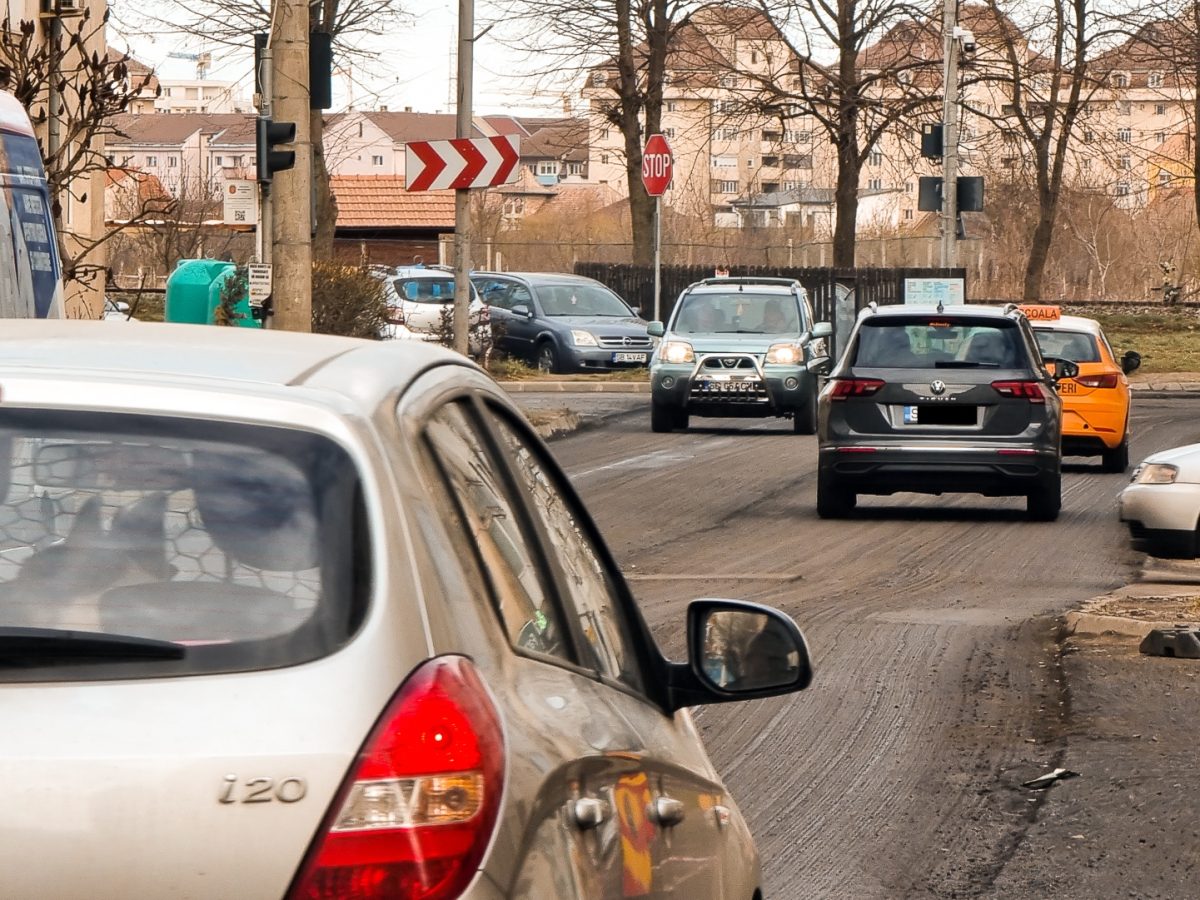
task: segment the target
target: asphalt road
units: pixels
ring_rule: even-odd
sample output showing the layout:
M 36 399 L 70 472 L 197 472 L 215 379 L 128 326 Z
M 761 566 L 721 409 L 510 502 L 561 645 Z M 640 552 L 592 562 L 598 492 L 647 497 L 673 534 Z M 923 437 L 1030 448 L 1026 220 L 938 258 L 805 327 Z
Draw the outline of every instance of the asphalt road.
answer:
M 1056 813 L 1064 811 L 1076 780 L 1039 794 L 1020 783 L 1079 756 L 1090 740 L 1073 718 L 1074 698 L 1059 640 L 1059 615 L 1077 604 L 1133 580 L 1141 561 L 1115 517 L 1115 499 L 1126 480 L 1084 460 L 1067 466 L 1063 513 L 1057 523 L 1026 522 L 1023 500 L 968 496 L 863 498 L 853 520 L 826 522 L 815 516 L 815 438 L 791 435 L 787 423 L 696 420 L 699 427 L 682 434 L 652 435 L 645 402 L 627 401 L 628 413 L 594 420 L 592 428 L 554 443 L 553 449 L 594 512 L 667 652 L 680 659 L 685 603 L 703 595 L 769 602 L 796 617 L 811 644 L 817 675 L 810 690 L 787 698 L 702 708 L 697 713 L 709 750 L 760 843 L 768 898 L 1176 896 L 1169 882 L 1143 894 L 1136 866 L 1154 864 L 1153 854 L 1042 854 L 1030 840 Z M 1134 461 L 1158 449 L 1200 440 L 1196 401 L 1144 400 L 1135 409 Z M 1085 840 L 1102 848 L 1130 824 L 1093 815 Z M 1081 670 L 1078 685 L 1095 693 L 1104 681 Z M 1172 851 L 1194 859 L 1200 839 L 1190 839 Z M 1135 712 L 1146 699 L 1128 692 L 1122 701 Z M 1091 867 L 1091 880 L 1072 878 L 1074 865 Z M 1194 885 L 1192 866 L 1183 866 L 1178 883 Z M 1064 833 L 1055 848 L 1078 837 Z

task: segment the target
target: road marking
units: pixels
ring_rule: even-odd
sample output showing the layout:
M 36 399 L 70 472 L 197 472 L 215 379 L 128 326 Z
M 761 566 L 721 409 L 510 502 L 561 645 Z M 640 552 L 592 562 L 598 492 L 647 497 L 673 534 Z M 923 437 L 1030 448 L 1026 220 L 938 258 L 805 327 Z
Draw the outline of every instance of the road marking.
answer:
M 756 581 L 787 582 L 803 580 L 803 575 L 799 573 L 786 573 L 729 574 L 630 574 L 625 576 L 627 581 L 648 582 L 693 581 Z

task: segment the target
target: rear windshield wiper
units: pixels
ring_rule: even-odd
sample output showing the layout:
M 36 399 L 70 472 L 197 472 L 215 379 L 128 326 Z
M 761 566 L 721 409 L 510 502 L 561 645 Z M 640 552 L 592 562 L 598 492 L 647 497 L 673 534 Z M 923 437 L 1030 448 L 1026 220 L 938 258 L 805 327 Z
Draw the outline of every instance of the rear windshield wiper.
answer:
M 23 627 L 0 627 L 0 665 L 26 665 L 47 664 L 67 659 L 126 660 L 178 660 L 185 656 L 187 648 L 182 644 L 137 636 L 55 629 Z
M 977 368 L 981 367 L 992 368 L 999 368 L 998 364 L 969 361 L 949 360 L 939 360 L 934 362 L 934 368 Z

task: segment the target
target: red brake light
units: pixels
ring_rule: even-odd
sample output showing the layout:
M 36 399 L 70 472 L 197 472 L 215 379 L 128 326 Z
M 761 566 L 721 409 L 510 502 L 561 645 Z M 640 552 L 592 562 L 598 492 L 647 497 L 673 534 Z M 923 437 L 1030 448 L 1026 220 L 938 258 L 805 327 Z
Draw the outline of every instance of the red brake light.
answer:
M 340 898 L 426 900 L 445 900 L 458 896 L 474 877 L 493 832 L 498 815 L 504 765 L 503 735 L 498 715 L 472 664 L 462 657 L 440 657 L 417 668 L 393 698 L 362 747 L 332 805 L 288 895 L 289 900 L 336 900 Z
M 885 381 L 877 379 L 851 378 L 853 379 L 838 379 L 833 382 L 833 389 L 830 396 L 830 400 L 844 400 L 850 397 L 863 397 L 873 395 L 884 386 Z
M 1114 373 L 1082 376 L 1077 376 L 1074 380 L 1084 386 L 1091 388 L 1116 388 L 1118 381 L 1118 376 Z
M 1033 404 L 1043 404 L 1047 401 L 1042 386 L 1038 381 L 996 381 L 991 383 L 991 387 L 1003 396 L 1026 399 Z

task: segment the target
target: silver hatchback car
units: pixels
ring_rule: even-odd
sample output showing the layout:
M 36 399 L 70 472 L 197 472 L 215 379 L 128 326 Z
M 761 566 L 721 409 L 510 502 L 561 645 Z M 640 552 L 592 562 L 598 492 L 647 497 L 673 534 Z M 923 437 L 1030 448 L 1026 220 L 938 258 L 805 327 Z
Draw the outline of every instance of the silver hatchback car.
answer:
M 706 755 L 686 707 L 798 691 L 812 679 L 807 647 L 793 620 L 764 606 L 720 600 L 696 600 L 687 611 L 688 661 L 675 664 L 662 656 L 596 528 L 546 449 L 493 381 L 465 359 L 430 345 L 159 324 L 117 332 L 99 322 L 7 322 L 0 337 L 0 770 L 3 795 L 0 896 L 8 898 L 578 898 L 680 895 L 747 900 L 760 896 L 759 866 L 750 832 Z

